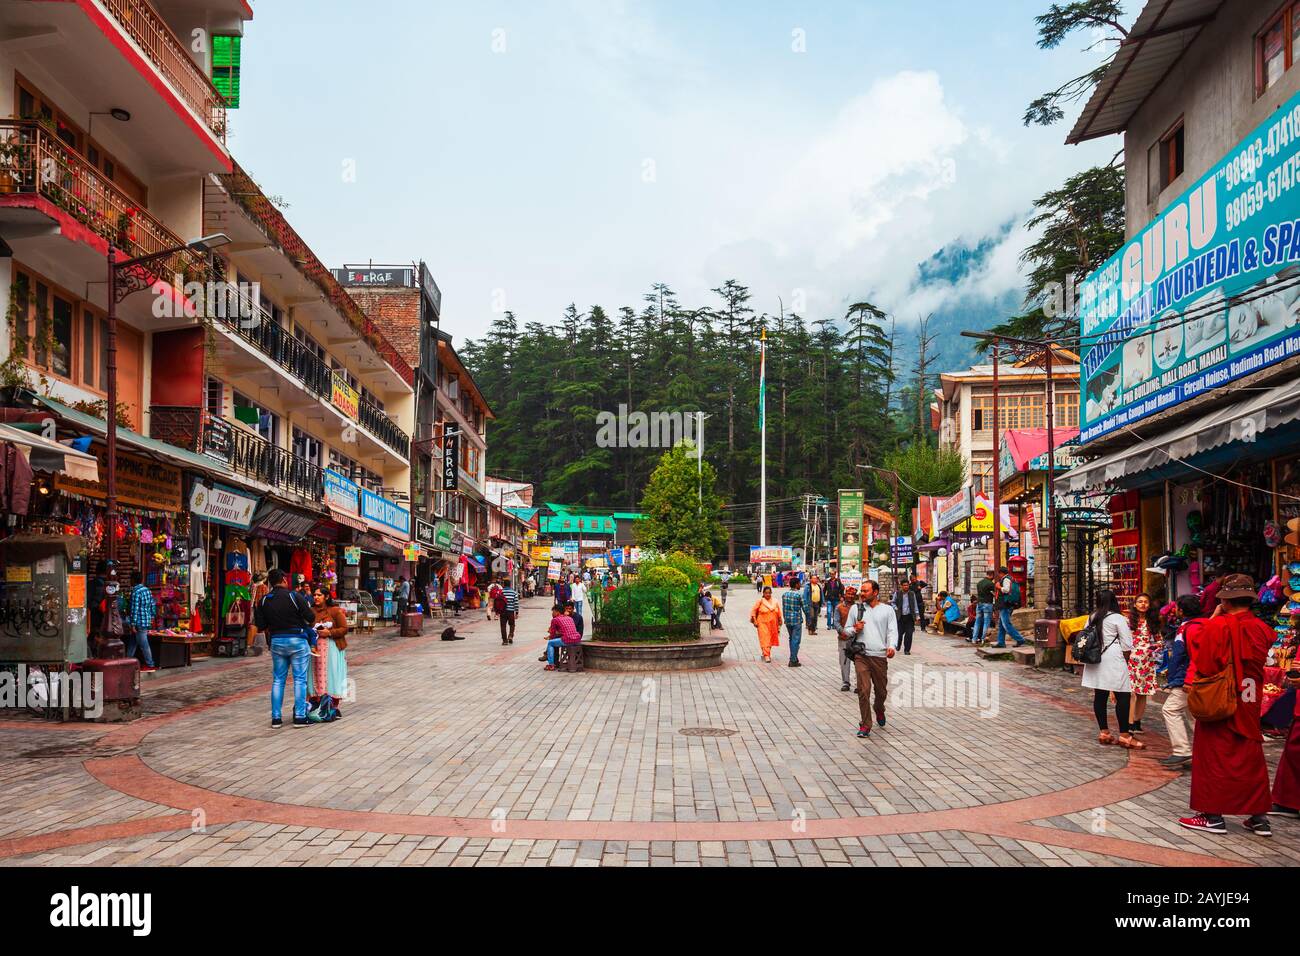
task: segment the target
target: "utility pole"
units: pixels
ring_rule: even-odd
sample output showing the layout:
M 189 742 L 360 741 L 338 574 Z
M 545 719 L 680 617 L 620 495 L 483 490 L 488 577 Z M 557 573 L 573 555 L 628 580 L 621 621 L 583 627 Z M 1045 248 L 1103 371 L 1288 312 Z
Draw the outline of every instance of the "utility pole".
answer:
M 1001 538 L 1001 521 L 999 422 L 999 342 L 995 340 L 993 346 L 992 438 L 992 473 L 994 568 L 995 574 L 999 572 L 1003 564 Z
M 766 371 L 765 367 L 766 347 L 766 330 L 764 326 L 761 331 L 760 346 L 760 363 L 759 414 L 761 441 L 760 484 L 759 546 L 764 549 L 767 545 L 766 530 L 766 419 L 765 414 L 766 394 Z

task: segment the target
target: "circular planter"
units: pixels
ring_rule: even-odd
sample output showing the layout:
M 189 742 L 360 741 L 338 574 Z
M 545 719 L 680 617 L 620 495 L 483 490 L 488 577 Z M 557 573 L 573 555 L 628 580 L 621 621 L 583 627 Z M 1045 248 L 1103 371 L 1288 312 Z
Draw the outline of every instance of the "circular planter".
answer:
M 708 669 L 720 666 L 722 654 L 729 642 L 724 638 L 707 637 L 692 641 L 668 643 L 592 641 L 583 642 L 583 668 L 592 670 L 634 672 Z

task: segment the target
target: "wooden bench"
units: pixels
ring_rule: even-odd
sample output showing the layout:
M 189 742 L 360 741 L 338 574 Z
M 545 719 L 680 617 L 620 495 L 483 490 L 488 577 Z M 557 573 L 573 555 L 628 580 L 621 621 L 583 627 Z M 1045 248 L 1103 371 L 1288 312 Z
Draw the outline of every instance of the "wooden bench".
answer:
M 557 670 L 563 670 L 570 673 L 583 671 L 583 650 L 582 643 L 576 644 L 562 644 L 557 649 Z

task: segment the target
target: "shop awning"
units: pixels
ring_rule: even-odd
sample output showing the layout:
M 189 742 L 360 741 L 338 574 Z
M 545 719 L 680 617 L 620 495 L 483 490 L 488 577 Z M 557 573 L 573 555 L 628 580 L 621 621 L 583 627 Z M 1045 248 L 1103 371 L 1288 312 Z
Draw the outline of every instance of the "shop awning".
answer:
M 321 518 L 320 514 L 289 507 L 269 499 L 261 507 L 255 515 L 252 522 L 252 535 L 286 543 L 301 543 L 316 526 Z
M 326 510 L 330 520 L 340 525 L 362 532 L 366 532 L 370 530 L 368 524 L 362 519 L 358 517 L 339 510 L 327 507 Z
M 467 564 L 479 573 L 485 573 L 487 569 L 484 563 L 478 560 L 473 555 L 465 555 L 464 558 Z
M 215 459 L 140 434 L 119 426 L 116 430 L 117 439 L 120 444 L 155 455 L 179 466 L 226 478 L 234 478 L 229 468 Z M 50 410 L 76 427 L 99 437 L 106 436 L 106 423 L 92 415 L 76 410 L 46 396 L 37 395 L 36 399 Z
M 1016 472 L 1026 472 L 1032 470 L 1047 470 L 1047 428 L 1011 429 L 1003 433 L 1002 438 L 1007 453 Z M 1077 438 L 1079 431 L 1078 427 L 1059 427 L 1053 429 L 1054 448 L 1058 450 L 1055 456 L 1058 468 L 1063 467 L 1060 463 L 1062 454 L 1059 450 Z
M 34 433 L 5 424 L 0 424 L 0 441 L 9 442 L 27 449 L 28 460 L 33 470 L 52 473 L 63 473 L 72 478 L 93 482 L 99 482 L 98 461 L 96 457 Z
M 1067 492 L 1079 492 L 1102 487 L 1125 477 L 1183 461 L 1235 441 L 1253 443 L 1270 430 L 1300 419 L 1300 390 L 1291 382 L 1255 393 L 1242 401 L 1222 407 L 1169 431 L 1144 435 L 1126 428 L 1134 443 L 1125 448 L 1073 469 L 1057 479 L 1058 487 Z

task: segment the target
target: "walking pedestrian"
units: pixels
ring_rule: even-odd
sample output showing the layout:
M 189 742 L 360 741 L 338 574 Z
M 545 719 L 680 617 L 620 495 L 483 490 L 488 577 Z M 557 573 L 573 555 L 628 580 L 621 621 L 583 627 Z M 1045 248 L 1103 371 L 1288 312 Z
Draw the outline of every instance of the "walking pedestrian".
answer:
M 802 635 L 802 631 L 808 612 L 808 606 L 805 601 L 805 591 L 793 588 L 784 591 L 781 602 L 783 619 L 786 626 L 790 644 L 789 667 L 801 667 L 798 656 Z
M 584 613 L 584 605 L 587 594 L 587 584 L 581 579 L 575 578 L 571 586 L 568 600 L 574 603 L 576 614 L 581 618 Z
M 496 604 L 494 609 L 498 615 L 503 645 L 513 644 L 519 605 L 519 598 L 518 593 L 506 579 L 499 589 L 494 600 Z
M 1171 754 L 1159 761 L 1166 766 L 1179 769 L 1190 764 L 1192 756 L 1191 737 L 1193 722 L 1188 711 L 1186 683 L 1189 678 L 1194 679 L 1195 673 L 1189 666 L 1192 652 L 1205 621 L 1201 613 L 1200 597 L 1188 594 L 1179 597 L 1176 602 L 1177 611 L 1181 619 L 1171 639 L 1166 642 L 1166 686 L 1169 694 L 1161 710 L 1171 747 Z
M 143 662 L 140 668 L 140 673 L 151 673 L 156 671 L 149 642 L 148 633 L 157 611 L 157 605 L 152 593 L 144 582 L 140 575 L 136 574 L 134 578 L 135 583 L 128 597 L 128 628 L 125 642 L 125 653 L 128 658 L 141 657 Z
M 841 629 L 842 624 L 847 621 L 849 610 L 856 604 L 858 595 L 856 588 L 851 585 L 841 589 L 841 601 L 835 609 L 835 622 L 833 626 L 837 637 L 840 669 L 842 681 L 841 692 L 847 692 L 851 690 L 850 682 L 853 677 L 852 655 L 846 653 L 848 647 L 849 635 Z
M 807 616 L 807 622 L 810 634 L 816 634 L 821 607 L 824 595 L 822 586 L 816 574 L 811 572 L 802 592 L 802 598 L 805 605 Z
M 1012 611 L 1020 606 L 1021 591 L 1019 583 L 1012 578 L 1007 567 L 1003 566 L 999 570 L 1001 578 L 998 588 L 998 625 L 996 646 L 1002 648 L 1006 646 L 1005 641 L 1006 635 L 1010 635 L 1018 647 L 1024 646 L 1026 642 L 1014 625 L 1012 618 Z
M 1156 656 L 1157 646 L 1161 640 L 1162 622 L 1149 594 L 1141 593 L 1134 600 L 1129 616 L 1129 623 L 1133 638 L 1133 647 L 1128 661 L 1133 685 L 1129 720 L 1131 732 L 1143 733 L 1141 723 L 1149 698 L 1156 692 Z
M 976 645 L 982 644 L 991 636 L 989 631 L 993 626 L 993 619 L 996 585 L 991 567 L 977 583 L 976 588 L 976 616 L 971 641 Z
M 899 637 L 896 614 L 893 608 L 880 602 L 878 584 L 868 579 L 862 583 L 862 599 L 848 610 L 841 632 L 846 640 L 846 653 L 851 655 L 856 678 L 860 715 L 860 722 L 857 734 L 858 738 L 868 738 L 871 731 L 873 713 L 877 724 L 883 728 L 887 722 L 885 712 L 888 678 L 888 660 L 894 656 Z
M 1127 659 L 1132 649 L 1132 637 L 1127 618 L 1122 612 L 1116 594 L 1108 588 L 1098 591 L 1089 624 L 1098 630 L 1103 648 L 1101 660 L 1097 663 L 1084 665 L 1082 686 L 1094 690 L 1094 712 L 1099 728 L 1098 742 L 1103 745 L 1118 744 L 1130 749 L 1143 749 L 1145 745 L 1132 736 L 1129 721 L 1132 681 Z M 1113 692 L 1119 737 L 1114 737 L 1108 730 L 1107 704 Z
M 287 672 L 292 668 L 294 683 L 294 709 L 293 724 L 295 728 L 307 726 L 307 685 L 311 646 L 316 640 L 314 627 L 315 615 L 309 602 L 299 592 L 290 590 L 287 573 L 283 569 L 273 568 L 267 575 L 271 590 L 254 611 L 258 629 L 268 633 L 273 665 L 273 679 L 271 695 L 272 729 L 282 727 L 281 711 Z
M 348 626 L 344 610 L 337 606 L 325 587 L 317 587 L 313 593 L 314 624 L 318 640 L 312 654 L 312 666 L 309 671 L 309 702 L 308 721 L 314 723 L 328 722 L 342 718 L 338 703 L 347 693 L 346 637 Z
M 765 585 L 758 600 L 751 611 L 750 622 L 756 629 L 764 663 L 771 663 L 771 648 L 779 645 L 780 622 L 782 614 L 781 609 L 773 599 L 771 586 Z
M 892 603 L 897 617 L 897 628 L 899 639 L 899 644 L 905 655 L 910 655 L 914 629 L 917 619 L 923 617 L 924 611 L 919 594 L 912 590 L 910 581 L 905 576 L 900 583 L 900 588 L 894 595 Z
M 1275 632 L 1249 612 L 1256 595 L 1255 581 L 1247 574 L 1229 574 L 1223 577 L 1218 591 L 1219 609 L 1200 629 L 1192 661 L 1198 682 L 1216 678 L 1228 681 L 1230 698 L 1236 705 L 1226 719 L 1196 719 L 1192 750 L 1191 805 L 1193 814 L 1178 821 L 1184 827 L 1209 833 L 1227 833 L 1224 815 L 1246 815 L 1245 828 L 1259 836 L 1272 836 L 1268 813 L 1273 804 L 1261 736 L 1261 690 L 1264 685 L 1264 666 Z
M 926 623 L 927 619 L 924 613 L 926 603 L 924 597 L 924 583 L 914 571 L 909 577 L 909 589 L 915 596 L 922 611 L 915 617 L 915 623 L 918 624 L 923 633 L 928 631 Z M 937 624 L 935 629 L 941 631 Z
M 838 634 L 838 630 L 841 618 L 839 616 L 839 606 L 844 597 L 845 588 L 838 574 L 833 571 L 829 576 L 824 589 L 824 598 L 827 616 L 827 628 L 833 630 Z

